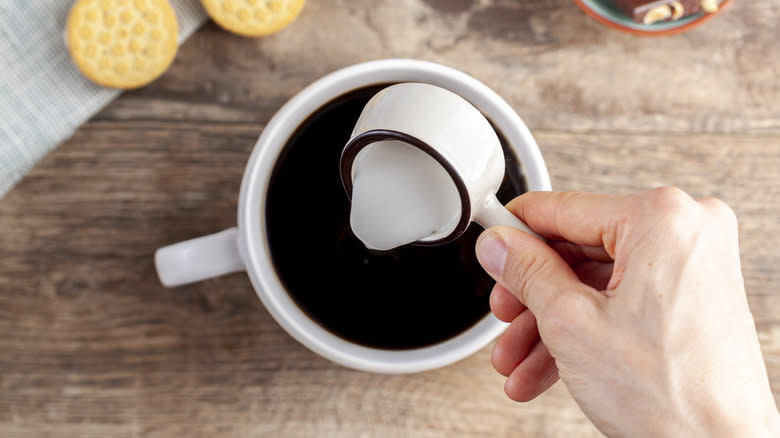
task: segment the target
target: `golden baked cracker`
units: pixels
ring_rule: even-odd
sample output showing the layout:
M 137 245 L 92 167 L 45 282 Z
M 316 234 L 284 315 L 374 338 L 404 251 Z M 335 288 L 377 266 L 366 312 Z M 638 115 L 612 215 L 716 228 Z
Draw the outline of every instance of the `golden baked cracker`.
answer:
M 103 86 L 124 89 L 136 88 L 148 84 L 167 70 L 174 58 L 178 48 L 178 26 L 175 14 L 167 0 L 80 0 L 71 8 L 66 25 L 66 40 L 72 59 L 81 72 L 93 81 Z
M 201 0 L 207 12 L 218 25 L 230 32 L 249 37 L 258 37 L 278 32 L 294 20 L 299 14 L 303 7 L 305 0 Z

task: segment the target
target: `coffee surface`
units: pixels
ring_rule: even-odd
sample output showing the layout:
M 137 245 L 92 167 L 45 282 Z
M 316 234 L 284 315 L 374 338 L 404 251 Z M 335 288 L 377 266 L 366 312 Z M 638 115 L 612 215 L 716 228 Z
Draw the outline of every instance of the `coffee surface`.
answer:
M 326 104 L 304 122 L 283 148 L 270 179 L 265 212 L 268 239 L 274 268 L 293 299 L 302 310 L 327 330 L 349 341 L 381 349 L 405 349 L 427 346 L 449 339 L 471 327 L 489 312 L 488 300 L 493 281 L 480 267 L 475 257 L 474 244 L 482 229 L 474 223 L 459 239 L 444 245 L 427 247 L 408 245 L 385 252 L 371 251 L 354 235 L 350 227 L 350 203 L 340 179 L 339 168 L 340 155 L 364 106 L 384 85 L 353 91 Z M 507 164 L 506 176 L 498 193 L 499 200 L 507 202 L 525 190 L 524 179 L 513 154 L 504 147 Z

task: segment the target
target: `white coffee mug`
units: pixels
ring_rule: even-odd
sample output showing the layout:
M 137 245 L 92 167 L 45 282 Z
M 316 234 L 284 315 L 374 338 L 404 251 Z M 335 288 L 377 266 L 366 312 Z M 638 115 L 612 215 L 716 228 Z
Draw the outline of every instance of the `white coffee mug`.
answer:
M 535 140 L 516 112 L 497 94 L 479 81 L 460 71 L 435 63 L 403 59 L 390 59 L 357 64 L 334 72 L 311 84 L 287 102 L 268 123 L 253 150 L 243 176 L 238 207 L 238 227 L 161 248 L 154 255 L 159 278 L 165 286 L 175 286 L 238 271 L 246 271 L 259 297 L 274 319 L 295 339 L 314 352 L 341 365 L 360 370 L 381 373 L 413 373 L 449 365 L 474 353 L 488 344 L 504 330 L 506 325 L 490 314 L 462 333 L 445 341 L 426 347 L 404 350 L 383 350 L 352 343 L 329 332 L 303 312 L 289 295 L 273 268 L 266 230 L 264 209 L 270 176 L 280 152 L 292 134 L 312 113 L 339 96 L 366 87 L 399 82 L 417 82 L 433 84 L 451 91 L 466 99 L 495 124 L 521 163 L 528 190 L 550 190 L 550 182 L 546 167 Z

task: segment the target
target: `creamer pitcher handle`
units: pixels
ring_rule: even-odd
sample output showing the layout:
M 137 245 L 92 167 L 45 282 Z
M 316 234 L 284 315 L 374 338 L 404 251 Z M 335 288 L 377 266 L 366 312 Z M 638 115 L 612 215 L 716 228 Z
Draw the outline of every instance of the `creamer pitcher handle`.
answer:
M 498 200 L 495 195 L 491 195 L 480 207 L 480 209 L 475 216 L 475 221 L 485 228 L 496 226 L 507 226 L 521 230 L 538 238 L 543 241 L 547 241 L 533 231 L 522 221 L 512 213 L 504 206 Z

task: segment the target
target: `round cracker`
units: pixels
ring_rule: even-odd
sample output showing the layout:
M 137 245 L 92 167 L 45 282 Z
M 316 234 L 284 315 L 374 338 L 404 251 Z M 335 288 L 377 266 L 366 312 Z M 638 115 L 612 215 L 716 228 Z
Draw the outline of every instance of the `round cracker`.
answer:
M 122 89 L 138 88 L 151 82 L 167 70 L 175 57 L 178 47 L 178 23 L 173 9 L 167 0 L 80 0 L 71 8 L 66 25 L 66 40 L 72 59 L 81 72 L 91 80 L 103 86 Z
M 279 31 L 295 20 L 302 10 L 305 0 L 201 0 L 204 7 L 211 18 L 221 27 L 230 32 L 249 37 L 257 37 L 271 34 Z

